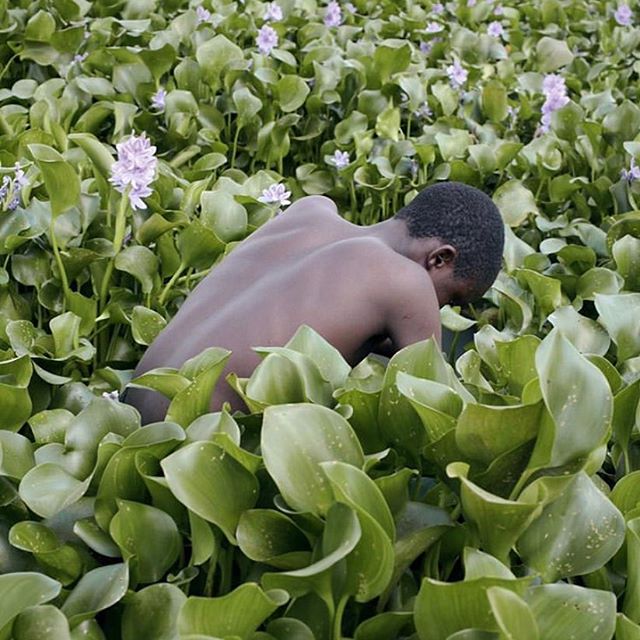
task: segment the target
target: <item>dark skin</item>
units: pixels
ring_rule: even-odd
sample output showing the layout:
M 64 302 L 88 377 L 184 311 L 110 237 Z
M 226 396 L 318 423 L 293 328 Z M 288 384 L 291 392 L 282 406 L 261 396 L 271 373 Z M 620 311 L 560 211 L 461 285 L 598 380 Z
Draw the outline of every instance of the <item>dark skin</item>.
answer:
M 403 220 L 392 219 L 367 227 L 360 227 L 342 219 L 331 199 L 321 196 L 308 196 L 297 201 L 242 242 L 200 282 L 184 302 L 175 316 L 149 347 L 134 372 L 134 377 L 156 367 L 180 367 L 185 361 L 213 345 L 233 351 L 222 377 L 233 371 L 240 377 L 248 377 L 260 361 L 252 346 L 283 346 L 303 323 L 309 325 L 339 350 L 352 367 L 372 352 L 389 356 L 405 346 L 433 336 L 440 342 L 441 334 L 439 307 L 448 303 L 462 303 L 475 297 L 472 283 L 453 277 L 457 250 L 437 238 L 411 238 Z M 164 419 L 169 400 L 150 390 L 128 388 L 125 400 L 141 412 L 143 424 Z M 222 378 L 212 397 L 210 410 L 219 410 L 225 401 L 234 409 L 245 409 L 242 401 Z

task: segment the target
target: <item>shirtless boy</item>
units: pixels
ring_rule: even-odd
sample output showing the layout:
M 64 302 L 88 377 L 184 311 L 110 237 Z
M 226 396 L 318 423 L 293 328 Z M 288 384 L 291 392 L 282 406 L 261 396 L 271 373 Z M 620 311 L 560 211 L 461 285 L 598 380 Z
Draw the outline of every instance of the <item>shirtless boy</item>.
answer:
M 302 323 L 310 326 L 332 343 L 352 366 L 372 352 L 389 356 L 403 347 L 434 335 L 440 341 L 441 332 L 439 307 L 448 303 L 461 304 L 480 297 L 492 284 L 500 268 L 504 238 L 503 222 L 499 212 L 487 194 L 464 184 L 452 182 L 430 185 L 392 218 L 364 228 L 342 219 L 331 199 L 316 195 L 302 198 L 248 237 L 208 274 L 188 296 L 173 319 L 149 347 L 134 372 L 134 377 L 156 367 L 178 367 L 210 345 L 233 351 L 213 395 L 210 410 L 218 410 L 226 400 L 235 409 L 244 409 L 243 403 L 223 378 L 231 370 L 241 377 L 248 377 L 261 359 L 250 347 L 284 345 Z M 141 412 L 143 424 L 163 419 L 170 401 L 156 392 L 128 387 L 125 400 Z

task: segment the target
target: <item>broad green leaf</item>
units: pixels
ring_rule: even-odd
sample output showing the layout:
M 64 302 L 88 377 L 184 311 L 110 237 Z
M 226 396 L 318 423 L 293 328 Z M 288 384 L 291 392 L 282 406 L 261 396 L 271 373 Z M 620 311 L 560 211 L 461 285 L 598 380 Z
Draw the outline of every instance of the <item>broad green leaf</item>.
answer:
M 568 340 L 574 345 L 579 352 L 603 355 L 607 353 L 611 341 L 605 330 L 595 321 L 578 313 L 571 305 L 556 308 L 548 317 L 549 322 Z
M 595 305 L 600 315 L 599 320 L 608 332 L 617 347 L 617 355 L 620 362 L 640 354 L 640 325 L 633 321 L 636 314 L 636 310 L 640 308 L 640 293 L 625 293 L 616 295 L 595 294 Z
M 122 599 L 127 590 L 129 579 L 128 565 L 124 563 L 99 567 L 88 572 L 82 577 L 68 597 L 61 608 L 62 612 L 66 615 L 72 627 L 95 616 L 96 613 L 110 607 Z
M 158 313 L 141 305 L 136 305 L 133 309 L 131 317 L 131 326 L 133 339 L 138 343 L 146 346 L 151 344 L 166 325 L 167 321 Z
M 552 582 L 562 578 L 589 573 L 603 566 L 617 552 L 624 540 L 624 519 L 621 513 L 584 472 L 572 476 L 544 477 L 536 480 L 524 490 L 519 499 L 520 502 L 544 505 L 540 515 L 527 528 L 518 541 L 517 549 L 524 562 L 540 573 L 545 581 Z
M 212 229 L 216 236 L 225 243 L 241 239 L 247 232 L 248 217 L 246 209 L 232 195 L 221 190 L 214 191 L 203 191 L 200 196 L 201 218 L 203 224 Z
M 204 79 L 209 83 L 214 91 L 220 86 L 222 76 L 226 68 L 230 63 L 243 58 L 243 53 L 242 49 L 232 42 L 222 34 L 219 34 L 201 43 L 196 50 L 196 59 L 202 69 Z
M 391 638 L 401 637 L 401 632 L 409 628 L 412 621 L 413 616 L 412 612 L 404 611 L 388 611 L 372 617 L 365 620 L 359 624 L 355 631 L 354 640 L 387 640 Z
M 558 331 L 554 330 L 541 344 L 536 354 L 536 367 L 539 373 L 540 387 L 547 411 L 542 419 L 537 442 L 529 465 L 530 469 L 546 466 L 561 466 L 588 456 L 606 442 L 609 434 L 613 408 L 612 395 L 607 381 L 601 371 L 582 356 Z
M 10 622 L 19 614 L 30 607 L 36 606 L 52 600 L 60 593 L 61 585 L 56 581 L 40 573 L 28 572 L 18 572 L 0 575 L 0 601 L 2 605 L 0 612 L 0 630 L 5 630 Z M 1 636 L 8 637 L 3 631 Z
M 254 506 L 258 495 L 258 483 L 255 477 L 244 467 L 217 445 L 209 442 L 195 442 L 184 447 L 162 460 L 161 464 L 169 487 L 178 500 L 189 509 L 207 521 L 215 524 L 220 527 L 230 541 L 235 544 L 235 531 L 242 513 Z
M 528 189 L 518 180 L 510 180 L 499 187 L 495 192 L 493 196 L 493 201 L 501 212 L 504 222 L 511 227 L 516 227 L 524 222 L 529 215 L 538 215 L 539 211 L 532 192 Z
M 308 564 L 310 556 L 307 538 L 288 516 L 277 511 L 265 509 L 246 510 L 241 516 L 236 533 L 239 547 L 245 555 L 255 561 L 260 562 L 286 570 L 299 568 Z
M 526 595 L 526 599 L 537 623 L 541 638 L 552 640 L 564 640 L 572 635 L 576 637 L 587 637 L 594 640 L 609 640 L 613 637 L 616 621 L 616 599 L 613 593 L 600 590 L 588 589 L 572 584 L 534 585 Z
M 504 579 L 488 577 L 469 581 L 450 583 L 442 582 L 428 578 L 424 579 L 416 599 L 414 615 L 416 627 L 420 640 L 446 640 L 457 631 L 472 628 L 498 632 L 499 627 L 492 613 L 487 591 L 493 587 L 501 587 L 513 592 L 519 596 L 523 596 L 531 580 L 530 578 L 514 579 Z
M 18 354 L 18 357 L 0 362 L 0 405 L 3 409 L 0 413 L 0 429 L 15 431 L 19 430 L 32 413 L 31 397 L 27 388 L 31 379 L 33 367 L 30 357 L 26 354 Z
M 640 290 L 640 239 L 634 237 L 630 235 L 625 235 L 614 243 L 612 249 L 612 254 L 617 266 L 617 270 L 625 279 L 625 288 L 632 291 L 636 291 Z
M 636 517 L 628 521 L 626 525 L 627 579 L 623 603 L 622 612 L 633 622 L 640 623 L 640 580 L 636 569 L 637 564 L 640 560 L 640 518 Z
M 364 463 L 364 456 L 356 435 L 347 421 L 337 413 L 325 407 L 302 403 L 293 405 L 270 406 L 265 409 L 261 437 L 261 448 L 266 468 L 289 506 L 298 511 L 307 511 L 319 515 L 325 515 L 334 500 L 332 489 L 320 466 L 322 462 L 343 462 L 361 468 Z
M 482 104 L 483 110 L 488 119 L 493 122 L 501 122 L 508 116 L 508 107 L 507 92 L 503 84 L 498 80 L 492 80 L 485 84 L 482 91 Z
M 499 587 L 490 587 L 487 593 L 492 612 L 505 639 L 506 640 L 538 640 L 540 636 L 535 619 L 531 610 L 525 601 L 512 591 Z
M 177 622 L 179 611 L 187 599 L 182 590 L 172 584 L 155 584 L 139 591 L 126 600 L 122 617 L 122 640 L 137 640 L 143 637 L 158 640 L 176 640 L 178 633 Z
M 487 491 L 478 486 L 467 478 L 468 466 L 464 463 L 459 462 L 448 465 L 447 470 L 448 476 L 458 478 L 461 484 L 460 492 L 462 508 L 466 518 L 477 530 L 481 546 L 503 562 L 508 562 L 509 552 L 520 536 L 539 513 L 540 509 L 538 505 L 519 501 L 506 500 Z
M 50 640 L 71 640 L 69 625 L 67 619 L 61 611 L 52 605 L 40 605 L 27 608 L 17 616 L 13 624 L 12 632 L 14 640 L 40 640 L 43 638 Z
M 158 582 L 177 559 L 182 549 L 181 537 L 174 521 L 167 513 L 154 507 L 125 500 L 117 499 L 118 511 L 111 520 L 109 530 L 111 537 L 121 549 L 124 560 L 131 562 L 132 573 L 139 582 L 145 583 Z
M 119 270 L 130 274 L 140 282 L 143 293 L 150 293 L 154 288 L 158 280 L 157 276 L 159 269 L 159 262 L 156 254 L 146 247 L 134 245 L 126 247 L 115 257 L 115 268 Z
M 19 481 L 35 464 L 31 443 L 27 437 L 9 431 L 0 430 L 0 476 L 6 476 Z
M 558 40 L 544 35 L 538 42 L 536 46 L 536 51 L 539 64 L 539 70 L 544 73 L 552 72 L 572 62 L 575 57 L 564 40 Z
M 73 167 L 53 148 L 42 144 L 30 144 L 29 149 L 41 172 L 50 200 L 52 215 L 56 217 L 78 203 L 80 196 L 80 180 Z
M 196 634 L 219 637 L 234 636 L 247 640 L 260 624 L 278 608 L 286 603 L 289 598 L 287 593 L 279 589 L 264 591 L 254 583 L 246 583 L 224 596 L 216 598 L 189 597 L 180 610 L 178 617 L 178 629 L 181 637 Z
M 278 81 L 275 86 L 280 107 L 284 113 L 295 111 L 303 106 L 307 97 L 310 92 L 310 88 L 302 78 L 296 75 L 284 75 Z
M 231 354 L 228 350 L 213 347 L 209 347 L 196 356 L 186 361 L 180 369 L 179 374 L 191 380 L 190 384 L 176 393 L 173 397 L 166 415 L 166 420 L 175 421 L 185 428 L 198 417 L 208 412 L 214 388 Z
M 495 406 L 469 403 L 465 407 L 459 417 L 455 431 L 456 442 L 461 451 L 471 459 L 488 465 L 498 457 L 503 454 L 514 449 L 535 438 L 538 433 L 542 407 L 542 403 L 508 406 Z
M 616 625 L 615 638 L 618 640 L 636 640 L 640 639 L 640 625 L 637 624 L 628 619 L 623 613 L 617 613 L 616 618 Z

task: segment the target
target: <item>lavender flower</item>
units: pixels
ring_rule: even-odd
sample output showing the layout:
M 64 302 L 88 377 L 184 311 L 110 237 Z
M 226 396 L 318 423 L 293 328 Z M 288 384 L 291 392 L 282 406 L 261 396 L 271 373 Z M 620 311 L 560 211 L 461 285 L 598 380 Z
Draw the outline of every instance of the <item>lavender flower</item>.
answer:
M 118 156 L 117 160 L 112 166 L 109 180 L 120 193 L 127 191 L 130 203 L 133 209 L 146 209 L 146 205 L 142 199 L 151 195 L 152 189 L 148 186 L 154 181 L 157 165 L 157 159 L 155 155 L 156 147 L 151 145 L 144 131 L 141 136 L 131 135 L 127 140 L 116 145 Z
M 622 26 L 629 26 L 632 21 L 632 12 L 628 5 L 622 4 L 617 9 L 614 13 L 614 17 L 617 23 Z
M 263 190 L 262 195 L 257 199 L 261 202 L 270 204 L 271 203 L 277 203 L 282 206 L 291 204 L 289 198 L 291 195 L 291 191 L 286 191 L 285 184 L 274 184 Z
M 275 2 L 270 2 L 267 6 L 264 16 L 264 21 L 273 21 L 275 22 L 283 20 L 283 13 L 281 7 Z
M 470 7 L 474 7 L 476 4 L 477 0 L 467 0 L 467 6 Z
M 433 43 L 429 42 L 421 41 L 419 45 L 420 51 L 425 55 L 429 55 L 431 52 L 433 47 Z
M 336 150 L 331 158 L 330 158 L 329 162 L 335 166 L 336 168 L 341 169 L 349 165 L 350 161 L 350 154 L 345 151 Z
M 106 392 L 106 391 L 102 393 L 102 397 L 111 401 L 115 402 L 119 400 L 119 392 L 116 390 L 114 390 L 110 392 Z
M 635 158 L 632 157 L 629 172 L 625 169 L 621 169 L 621 177 L 630 183 L 636 180 L 640 179 L 640 167 L 637 166 L 635 162 Z
M 328 5 L 324 19 L 324 24 L 328 27 L 335 27 L 339 26 L 342 22 L 342 13 L 341 8 L 339 4 L 336 0 L 331 0 Z
M 157 91 L 152 97 L 152 107 L 158 110 L 163 110 L 165 107 L 165 101 L 167 93 L 164 88 L 160 87 Z
M 265 55 L 269 55 L 272 49 L 278 45 L 278 36 L 275 30 L 270 26 L 266 24 L 260 28 L 256 41 L 258 47 L 261 53 Z
M 72 62 L 79 64 L 81 64 L 87 58 L 88 54 L 89 53 L 84 53 L 75 55 Z
M 542 107 L 542 114 L 540 130 L 544 133 L 549 131 L 551 120 L 551 114 L 564 106 L 570 101 L 568 96 L 564 78 L 557 74 L 546 74 L 543 80 L 542 89 L 546 99 Z
M 432 6 L 432 11 L 435 15 L 439 15 L 443 13 L 444 13 L 445 9 L 444 5 L 442 3 L 438 2 Z
M 24 172 L 20 167 L 19 163 L 14 164 L 14 175 L 13 179 L 6 175 L 3 177 L 2 184 L 0 187 L 0 201 L 7 199 L 6 209 L 9 211 L 13 211 L 19 206 L 22 188 L 27 185 L 28 181 L 25 176 Z
M 420 106 L 418 110 L 414 111 L 414 115 L 419 118 L 430 118 L 432 115 L 432 111 L 429 106 L 427 101 Z
M 209 22 L 211 20 L 212 16 L 211 12 L 206 9 L 206 8 L 202 6 L 198 6 L 196 9 L 196 13 L 197 19 L 198 24 L 201 24 L 205 22 Z
M 490 36 L 495 38 L 499 38 L 504 35 L 504 30 L 502 24 L 497 21 L 493 21 L 488 25 L 487 32 Z
M 345 5 L 344 4 L 346 10 L 350 12 L 348 13 L 354 14 L 357 12 L 357 8 L 350 2 L 346 2 Z
M 429 22 L 425 30 L 426 33 L 436 33 L 442 31 L 444 27 L 440 24 L 438 22 L 432 21 L 433 22 Z
M 503 15 L 504 13 L 504 9 L 502 5 L 496 5 L 496 7 L 494 9 L 494 15 L 499 16 Z
M 452 87 L 457 89 L 463 86 L 466 81 L 468 77 L 468 71 L 464 69 L 458 60 L 455 60 L 454 63 L 446 68 L 446 72 L 449 78 Z

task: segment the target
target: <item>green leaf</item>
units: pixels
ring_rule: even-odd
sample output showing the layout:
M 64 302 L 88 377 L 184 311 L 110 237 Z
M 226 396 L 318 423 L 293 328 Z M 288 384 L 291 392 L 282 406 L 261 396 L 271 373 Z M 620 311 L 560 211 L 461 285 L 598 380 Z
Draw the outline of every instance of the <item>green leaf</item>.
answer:
M 61 585 L 56 581 L 39 573 L 27 572 L 18 572 L 0 575 L 0 601 L 2 605 L 0 612 L 0 629 L 5 629 L 10 622 L 19 614 L 30 607 L 50 601 L 60 593 Z
M 137 640 L 141 638 L 154 638 L 154 640 L 174 640 L 178 634 L 178 627 L 177 623 L 179 612 L 187 599 L 182 590 L 171 584 L 153 584 L 127 598 L 122 615 L 122 640 Z
M 279 607 L 289 600 L 287 593 L 279 589 L 264 591 L 254 583 L 246 583 L 225 596 L 214 598 L 190 597 L 181 608 L 178 617 L 178 629 L 181 637 L 198 634 L 219 637 L 236 636 L 244 640 L 248 640 L 257 627 Z
M 603 355 L 607 353 L 611 341 L 606 331 L 595 321 L 578 313 L 571 304 L 556 309 L 548 318 L 549 322 L 561 333 L 563 337 L 570 341 L 579 352 Z
M 576 585 L 566 584 L 534 585 L 527 594 L 526 599 L 537 623 L 541 638 L 552 640 L 564 640 L 572 635 L 598 640 L 609 640 L 613 637 L 616 621 L 616 601 L 614 593 L 593 589 L 587 589 Z
M 498 80 L 492 80 L 485 84 L 482 91 L 482 104 L 483 110 L 488 119 L 493 122 L 501 122 L 508 116 L 508 106 L 507 93 L 503 84 Z
M 228 39 L 223 34 L 219 34 L 211 38 L 202 42 L 196 49 L 196 59 L 202 70 L 204 80 L 209 83 L 214 91 L 220 86 L 222 76 L 225 70 L 230 64 L 237 60 L 242 60 L 244 56 L 242 49 Z
M 617 295 L 595 294 L 595 305 L 600 315 L 599 320 L 608 332 L 617 347 L 618 362 L 640 355 L 640 325 L 634 321 L 636 314 L 636 308 L 640 309 L 640 293 L 626 293 Z
M 617 270 L 625 279 L 625 288 L 629 290 L 636 291 L 640 290 L 640 239 L 634 237 L 630 235 L 625 235 L 614 243 L 612 249 L 612 254 L 617 266 Z
M 27 145 L 41 172 L 50 200 L 52 214 L 54 218 L 73 206 L 77 205 L 80 199 L 80 180 L 72 166 L 53 148 L 42 144 Z
M 515 227 L 523 223 L 529 215 L 538 215 L 539 211 L 533 193 L 523 185 L 521 181 L 517 180 L 509 180 L 498 188 L 494 193 L 493 200 L 500 211 L 502 215 L 504 222 L 511 227 Z
M 640 622 L 640 580 L 636 569 L 638 560 L 640 562 L 640 518 L 636 517 L 628 521 L 626 527 L 627 576 L 627 580 L 622 609 L 623 613 L 632 621 L 637 623 Z
M 261 449 L 266 468 L 289 506 L 298 511 L 306 511 L 319 515 L 325 515 L 334 501 L 332 489 L 320 466 L 322 462 L 344 462 L 360 468 L 364 465 L 364 456 L 357 437 L 348 422 L 339 414 L 325 407 L 302 403 L 293 405 L 270 406 L 265 409 L 261 437 Z
M 2 408 L 0 415 L 0 429 L 15 431 L 19 430 L 32 413 L 32 404 L 28 386 L 34 369 L 29 355 L 24 354 L 18 357 L 0 362 L 0 404 Z
M 564 40 L 558 40 L 544 35 L 538 42 L 536 46 L 536 52 L 539 64 L 539 70 L 543 73 L 551 72 L 571 63 L 575 57 Z
M 28 438 L 10 431 L 0 430 L 0 476 L 6 476 L 19 481 L 31 468 L 35 466 L 35 461 L 32 449 L 32 445 Z
M 150 345 L 167 324 L 165 318 L 158 313 L 141 305 L 136 305 L 133 309 L 131 316 L 131 323 L 132 335 L 137 344 Z
M 159 581 L 178 558 L 182 548 L 181 536 L 173 519 L 163 511 L 151 506 L 125 500 L 117 499 L 118 511 L 110 521 L 109 532 L 112 538 L 121 549 L 124 559 L 132 562 L 132 571 L 139 582 L 148 583 Z
M 275 88 L 281 110 L 286 113 L 295 111 L 304 105 L 306 99 L 310 92 L 310 89 L 304 79 L 296 75 L 283 75 L 276 84 Z
M 525 601 L 512 591 L 499 587 L 492 587 L 487 590 L 487 595 L 492 611 L 505 640 L 539 640 L 538 628 L 535 619 L 531 610 Z
M 127 590 L 129 579 L 128 565 L 123 563 L 99 567 L 88 572 L 82 577 L 66 600 L 61 608 L 62 612 L 67 616 L 72 627 L 83 621 L 94 617 L 96 613 L 110 607 L 122 599 Z
M 235 531 L 242 513 L 254 506 L 258 496 L 258 484 L 256 478 L 244 467 L 217 445 L 209 442 L 195 442 L 184 447 L 164 459 L 161 463 L 169 488 L 179 501 L 202 518 L 219 526 L 232 543 L 236 544 Z
M 203 191 L 200 197 L 201 213 L 201 219 L 204 224 L 212 229 L 216 236 L 224 242 L 228 242 L 241 239 L 247 232 L 248 217 L 245 207 L 238 203 L 232 195 L 221 190 L 215 191 Z
M 517 549 L 524 562 L 540 573 L 544 581 L 553 582 L 561 578 L 589 573 L 602 567 L 617 552 L 624 540 L 624 518 L 615 506 L 594 484 L 584 471 L 572 476 L 558 477 L 544 477 L 535 481 L 522 492 L 519 501 L 534 504 L 543 503 L 544 507 L 539 516 L 526 530 L 517 542 Z
M 139 281 L 145 294 L 152 292 L 158 282 L 159 262 L 157 256 L 151 250 L 146 247 L 134 245 L 125 248 L 116 256 L 114 264 L 116 269 L 130 274 Z
M 61 611 L 52 605 L 41 605 L 28 608 L 17 616 L 13 624 L 12 632 L 14 640 L 40 640 L 43 638 L 50 640 L 71 640 L 69 625 L 67 619 Z

